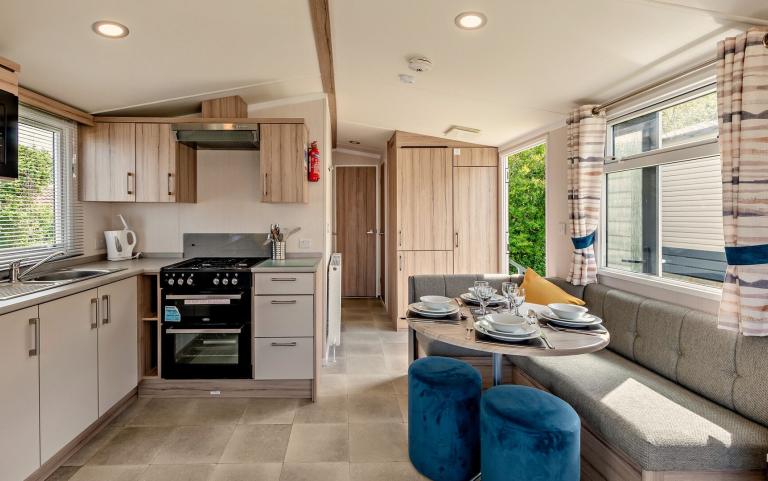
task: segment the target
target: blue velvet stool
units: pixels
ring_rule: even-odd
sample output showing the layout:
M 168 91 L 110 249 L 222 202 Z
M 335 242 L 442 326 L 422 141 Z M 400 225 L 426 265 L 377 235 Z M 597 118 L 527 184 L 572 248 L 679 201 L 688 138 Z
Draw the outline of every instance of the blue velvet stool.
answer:
M 479 373 L 467 363 L 449 358 L 433 356 L 420 359 L 412 363 L 409 369 L 408 388 L 409 454 L 413 466 L 425 476 L 436 481 L 467 481 L 480 471 L 480 440 L 479 411 L 482 388 L 482 382 Z
M 561 399 L 544 391 L 524 386 L 506 385 L 491 388 L 484 394 L 481 404 L 481 468 L 483 481 L 578 481 L 580 477 L 580 419 L 572 407 Z

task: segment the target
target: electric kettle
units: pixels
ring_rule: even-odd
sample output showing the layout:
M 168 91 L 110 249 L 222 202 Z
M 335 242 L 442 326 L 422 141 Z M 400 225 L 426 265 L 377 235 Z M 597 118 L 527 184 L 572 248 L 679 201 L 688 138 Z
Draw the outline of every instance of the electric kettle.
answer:
M 113 261 L 127 260 L 133 258 L 133 250 L 137 243 L 137 238 L 135 233 L 128 228 L 127 224 L 122 215 L 118 215 L 123 224 L 124 229 L 120 230 L 106 231 L 104 232 L 106 243 L 108 260 Z

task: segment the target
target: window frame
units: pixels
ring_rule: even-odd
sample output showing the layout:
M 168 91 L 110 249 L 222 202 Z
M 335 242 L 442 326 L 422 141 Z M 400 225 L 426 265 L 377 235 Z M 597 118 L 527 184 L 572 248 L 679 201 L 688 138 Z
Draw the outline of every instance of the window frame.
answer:
M 617 124 L 709 94 L 716 91 L 716 85 L 713 80 L 692 85 L 689 89 L 662 97 L 656 102 L 648 103 L 637 109 L 625 109 L 613 115 L 608 115 L 606 127 L 606 155 L 601 192 L 601 202 L 599 231 L 603 233 L 607 232 L 607 176 L 613 173 L 720 156 L 718 137 L 696 141 L 640 153 L 617 159 L 613 157 L 613 127 Z M 598 275 L 655 287 L 703 298 L 720 300 L 721 288 L 703 285 L 653 274 L 639 273 L 607 267 L 607 235 L 598 235 L 595 247 L 598 261 Z M 662 247 L 662 229 L 657 229 L 657 246 Z M 657 220 L 661 223 L 661 200 L 657 204 Z M 659 248 L 658 271 L 662 272 L 662 256 Z M 661 198 L 661 182 L 657 182 L 657 195 Z

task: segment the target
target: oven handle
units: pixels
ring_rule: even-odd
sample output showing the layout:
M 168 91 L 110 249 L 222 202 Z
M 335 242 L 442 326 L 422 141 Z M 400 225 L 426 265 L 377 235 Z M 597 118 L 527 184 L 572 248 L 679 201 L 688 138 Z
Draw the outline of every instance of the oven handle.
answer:
M 213 294 L 191 295 L 184 295 L 166 294 L 164 299 L 171 300 L 216 300 L 221 299 L 238 300 L 242 298 L 242 294 Z
M 166 332 L 172 334 L 240 334 L 242 331 L 242 327 L 240 328 L 227 328 L 195 329 L 174 328 L 170 328 L 166 329 Z

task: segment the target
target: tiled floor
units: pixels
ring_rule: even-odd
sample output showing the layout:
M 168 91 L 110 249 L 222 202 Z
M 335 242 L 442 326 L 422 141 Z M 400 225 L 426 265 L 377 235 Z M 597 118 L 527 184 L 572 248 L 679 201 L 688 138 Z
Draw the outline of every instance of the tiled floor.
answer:
M 349 299 L 343 302 L 342 345 L 337 354 L 338 363 L 322 370 L 319 399 L 315 404 L 297 400 L 252 399 L 140 399 L 64 464 L 48 481 L 409 481 L 426 480 L 411 467 L 407 452 L 407 333 L 392 331 L 382 305 L 375 300 Z

